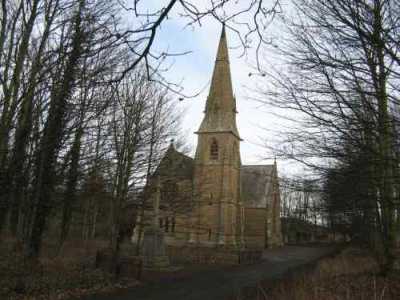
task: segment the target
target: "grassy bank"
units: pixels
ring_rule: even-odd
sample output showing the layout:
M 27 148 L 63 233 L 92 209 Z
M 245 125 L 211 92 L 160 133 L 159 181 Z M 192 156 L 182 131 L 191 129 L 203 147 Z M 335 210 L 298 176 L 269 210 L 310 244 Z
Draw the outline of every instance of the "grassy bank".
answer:
M 260 284 L 257 288 L 257 299 L 296 300 L 336 300 L 340 299 L 347 300 L 360 299 L 369 300 L 400 299 L 400 278 L 397 274 L 386 277 L 378 276 L 378 266 L 374 258 L 368 251 L 356 248 L 345 248 L 338 256 L 321 259 L 315 266 L 306 268 L 301 271 L 294 271 L 283 279 L 278 281 L 271 282 L 267 281 Z

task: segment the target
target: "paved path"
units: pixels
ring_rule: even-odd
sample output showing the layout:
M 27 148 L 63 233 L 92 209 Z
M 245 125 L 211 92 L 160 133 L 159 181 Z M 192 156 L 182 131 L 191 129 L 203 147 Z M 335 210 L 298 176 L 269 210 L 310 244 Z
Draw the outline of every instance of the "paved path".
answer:
M 222 300 L 226 297 L 235 293 L 244 287 L 250 286 L 254 286 L 260 281 L 266 279 L 274 279 L 278 278 L 284 274 L 290 269 L 306 264 L 335 251 L 335 247 L 312 247 L 286 246 L 282 248 L 265 251 L 262 262 L 256 265 L 221 267 L 214 266 L 195 270 L 191 273 L 187 274 L 181 278 L 166 279 L 156 283 L 148 283 L 128 290 L 124 290 L 108 294 L 89 296 L 82 299 L 86 300 L 195 300 Z

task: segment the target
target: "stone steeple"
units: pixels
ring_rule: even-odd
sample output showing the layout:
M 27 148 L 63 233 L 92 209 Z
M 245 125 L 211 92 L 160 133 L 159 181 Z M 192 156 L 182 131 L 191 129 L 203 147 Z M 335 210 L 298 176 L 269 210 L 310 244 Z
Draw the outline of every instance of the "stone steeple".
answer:
M 222 245 L 236 247 L 238 235 L 237 209 L 240 204 L 240 167 L 241 163 L 240 156 L 240 139 L 236 124 L 236 103 L 233 95 L 225 28 L 223 28 L 219 43 L 209 95 L 207 99 L 204 118 L 198 131 L 198 141 L 194 163 L 194 171 L 193 182 L 194 190 L 193 194 L 195 206 L 194 213 L 194 225 L 203 230 L 198 231 L 194 240 L 201 244 L 210 245 Z
M 218 48 L 213 74 L 208 98 L 207 99 L 204 118 L 197 133 L 229 132 L 240 138 L 236 124 L 236 101 L 233 94 L 229 59 L 225 27 L 223 26 Z

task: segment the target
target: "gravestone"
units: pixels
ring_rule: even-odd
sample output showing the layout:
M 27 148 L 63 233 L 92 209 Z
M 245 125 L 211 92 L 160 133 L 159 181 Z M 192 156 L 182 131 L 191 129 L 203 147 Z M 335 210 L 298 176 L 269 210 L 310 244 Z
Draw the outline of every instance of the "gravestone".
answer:
M 166 268 L 170 266 L 169 259 L 166 253 L 164 237 L 163 233 L 159 229 L 155 230 L 154 228 L 149 228 L 144 232 L 143 243 L 143 267 L 150 269 L 161 269 Z

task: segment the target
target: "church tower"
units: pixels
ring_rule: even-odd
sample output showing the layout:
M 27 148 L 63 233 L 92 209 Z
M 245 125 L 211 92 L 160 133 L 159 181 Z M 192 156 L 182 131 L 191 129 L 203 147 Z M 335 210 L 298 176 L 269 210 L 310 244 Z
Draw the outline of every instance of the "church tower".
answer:
M 240 215 L 238 208 L 240 201 L 240 168 L 241 164 L 240 153 L 240 138 L 236 124 L 236 101 L 233 94 L 225 26 L 223 27 L 220 39 L 209 93 L 206 103 L 204 118 L 197 133 L 198 141 L 195 157 L 194 174 L 194 189 L 193 196 L 195 207 L 193 219 L 196 230 L 195 239 L 199 244 L 213 246 L 218 245 L 231 246 L 235 247 L 239 234 L 238 214 Z

